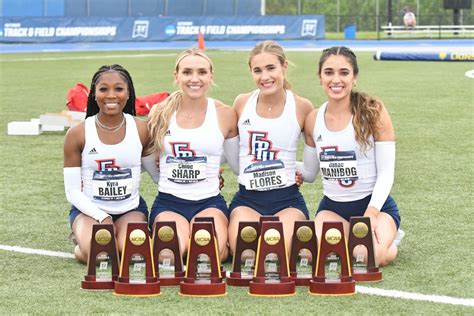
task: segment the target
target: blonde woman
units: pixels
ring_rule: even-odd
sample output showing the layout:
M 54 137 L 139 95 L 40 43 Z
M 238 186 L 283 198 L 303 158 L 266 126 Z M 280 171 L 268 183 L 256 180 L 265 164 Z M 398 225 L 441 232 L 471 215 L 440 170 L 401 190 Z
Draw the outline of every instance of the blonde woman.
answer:
M 234 110 L 221 102 L 208 97 L 208 92 L 213 80 L 213 64 L 209 57 L 198 49 L 190 49 L 182 52 L 177 58 L 175 66 L 175 82 L 179 86 L 179 90 L 171 94 L 166 101 L 153 108 L 148 124 L 150 134 L 152 151 L 159 156 L 160 171 L 159 180 L 159 192 L 151 209 L 150 224 L 154 225 L 155 221 L 176 221 L 181 250 L 183 255 L 187 250 L 191 224 L 195 217 L 213 217 L 218 241 L 220 259 L 224 260 L 228 257 L 227 240 L 228 212 L 227 205 L 219 190 L 219 171 L 224 142 L 235 142 L 237 138 L 236 114 Z

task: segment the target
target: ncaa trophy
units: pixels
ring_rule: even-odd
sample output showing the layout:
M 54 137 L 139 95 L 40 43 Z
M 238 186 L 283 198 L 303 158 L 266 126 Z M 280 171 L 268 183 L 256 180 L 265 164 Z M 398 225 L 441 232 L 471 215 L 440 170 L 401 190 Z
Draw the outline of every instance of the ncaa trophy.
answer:
M 349 219 L 350 221 L 348 249 L 351 261 L 352 272 L 352 277 L 355 281 L 368 282 L 375 282 L 380 281 L 383 279 L 382 275 L 375 263 L 373 237 L 372 239 L 370 217 L 354 216 Z M 360 252 L 360 247 L 365 247 L 365 251 Z M 357 247 L 359 250 L 355 249 Z
M 155 226 L 153 232 L 153 254 L 155 269 L 161 286 L 177 286 L 183 280 L 184 274 L 183 265 L 177 232 L 176 223 L 175 221 L 160 221 L 155 223 Z
M 145 222 L 137 222 L 135 223 L 128 223 L 127 232 L 121 259 L 120 273 L 118 279 L 115 283 L 114 295 L 123 296 L 157 296 L 161 294 L 160 289 L 160 283 L 155 273 L 151 244 L 147 223 Z
M 191 236 L 189 242 L 185 277 L 180 284 L 180 289 L 179 294 L 185 296 L 223 296 L 227 294 L 226 289 L 226 284 L 223 280 L 220 268 L 220 263 L 217 245 L 217 241 L 214 234 L 214 227 L 212 222 L 193 222 Z
M 215 224 L 214 218 L 212 217 L 195 217 L 194 220 L 194 222 L 211 222 L 213 225 L 213 229 L 214 237 L 216 241 L 217 245 L 217 249 L 219 249 L 219 243 L 217 238 L 217 234 Z M 226 276 L 226 272 L 224 266 L 221 264 L 220 268 L 222 277 L 225 278 Z
M 259 222 L 243 221 L 239 223 L 235 252 L 233 257 L 232 270 L 226 280 L 228 285 L 235 286 L 248 286 L 254 274 L 256 254 L 257 250 L 259 233 Z
M 318 250 L 318 244 L 315 229 L 314 221 L 310 220 L 306 220 L 304 221 L 295 221 L 292 242 L 290 261 L 290 271 L 291 277 L 297 286 L 308 286 L 316 267 L 316 261 Z
M 295 294 L 295 282 L 291 281 L 287 254 L 283 231 L 283 226 L 281 222 L 271 221 L 262 221 L 261 228 L 257 251 L 257 258 L 253 280 L 249 284 L 249 295 L 260 296 L 290 296 Z
M 316 272 L 314 277 L 310 282 L 310 288 L 309 293 L 319 295 L 351 295 L 355 293 L 355 282 L 351 276 L 351 272 L 347 246 L 344 235 L 343 222 L 324 222 L 323 225 L 317 261 Z
M 87 266 L 87 274 L 81 284 L 81 288 L 85 290 L 114 290 L 114 283 L 117 279 L 118 273 L 118 251 L 116 245 L 114 229 L 113 224 L 94 224 L 92 228 L 91 242 Z

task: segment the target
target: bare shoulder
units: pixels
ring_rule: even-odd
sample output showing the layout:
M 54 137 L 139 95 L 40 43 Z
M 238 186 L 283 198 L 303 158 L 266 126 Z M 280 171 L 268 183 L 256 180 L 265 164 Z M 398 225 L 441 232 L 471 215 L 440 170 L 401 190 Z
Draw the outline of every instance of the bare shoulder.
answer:
M 238 114 L 239 114 L 242 112 L 245 105 L 252 94 L 254 92 L 251 92 L 247 93 L 239 94 L 234 100 L 233 107 Z
M 301 111 L 306 115 L 310 113 L 314 108 L 314 106 L 312 102 L 308 99 L 295 94 L 295 103 L 298 110 Z
M 147 123 L 148 123 L 147 119 L 140 118 L 138 117 L 134 117 L 135 122 L 139 131 L 145 129 L 146 131 L 147 127 Z
M 69 141 L 73 141 L 77 140 L 85 139 L 85 121 L 83 121 L 78 124 L 75 125 L 67 130 L 65 137 L 65 140 Z
M 223 103 L 224 102 L 217 100 L 215 100 L 216 110 L 219 116 L 233 116 L 235 115 L 235 111 L 234 108 L 228 105 Z
M 147 124 L 149 122 L 145 119 L 139 118 L 138 117 L 134 117 L 134 118 L 137 128 L 138 133 L 143 147 L 147 147 L 149 142 L 149 136 Z
M 378 134 L 376 138 L 377 141 L 391 141 L 395 140 L 395 134 L 393 124 L 389 114 L 384 103 L 380 102 L 380 110 L 379 108 L 380 114 L 378 128 Z

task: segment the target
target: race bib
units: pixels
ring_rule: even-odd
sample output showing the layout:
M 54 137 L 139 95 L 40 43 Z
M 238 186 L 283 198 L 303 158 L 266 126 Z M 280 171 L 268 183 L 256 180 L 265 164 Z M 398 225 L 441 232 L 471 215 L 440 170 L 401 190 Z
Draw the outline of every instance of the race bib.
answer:
M 183 184 L 194 183 L 206 180 L 207 176 L 207 157 L 203 156 L 199 157 L 177 157 L 169 156 L 166 158 L 167 172 L 167 176 L 168 180 L 177 183 Z
M 94 171 L 92 184 L 93 188 L 93 197 L 95 200 L 108 201 L 119 201 L 127 199 L 131 196 L 132 188 L 133 183 L 131 169 L 123 169 L 119 170 L 106 170 Z
M 353 181 L 358 179 L 357 165 L 356 156 L 354 151 L 331 151 L 327 152 L 320 152 L 320 166 L 322 177 L 327 180 L 351 180 Z
M 267 160 L 260 162 L 254 163 L 246 167 L 243 175 L 246 189 L 249 190 L 265 191 L 277 188 L 283 187 L 287 184 L 287 179 L 284 162 L 280 160 Z

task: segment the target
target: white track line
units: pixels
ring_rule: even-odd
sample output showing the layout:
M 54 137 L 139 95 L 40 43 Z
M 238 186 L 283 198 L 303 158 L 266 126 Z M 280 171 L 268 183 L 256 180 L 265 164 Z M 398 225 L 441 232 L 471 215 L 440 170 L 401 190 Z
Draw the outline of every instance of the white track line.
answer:
M 474 299 L 469 299 L 452 297 L 446 296 L 430 295 L 422 294 L 411 292 L 406 292 L 395 290 L 388 290 L 377 288 L 366 287 L 357 285 L 356 290 L 357 292 L 372 295 L 407 299 L 421 301 L 425 301 L 438 303 L 467 306 L 474 307 Z
M 1 245 L 0 246 L 0 250 L 3 250 L 17 252 L 29 254 L 36 254 L 50 256 L 56 257 L 71 258 L 75 258 L 74 254 L 69 253 L 53 251 L 38 249 L 27 248 L 15 246 Z
M 357 285 L 355 290 L 360 293 L 379 296 L 399 298 L 412 300 L 433 302 L 438 303 L 474 307 L 474 299 L 470 299 L 451 297 L 447 296 L 429 295 L 410 292 L 406 292 L 395 290 L 388 290 Z M 52 251 L 47 250 L 27 248 L 16 246 L 0 245 L 0 250 L 4 250 L 29 254 L 36 254 L 56 257 L 71 258 L 76 258 L 73 254 L 69 253 Z
M 132 54 L 126 55 L 101 55 L 81 56 L 59 57 L 46 57 L 28 58 L 6 59 L 0 59 L 0 62 L 13 62 L 36 61 L 51 61 L 74 60 L 83 60 L 98 59 L 121 58 L 136 58 L 159 57 L 163 57 L 176 56 L 176 54 L 167 53 L 169 54 L 140 54 L 130 55 Z

